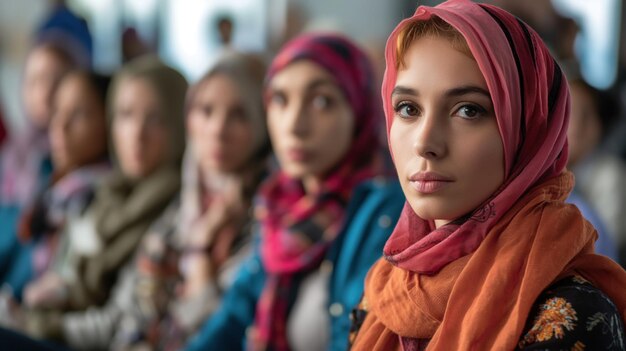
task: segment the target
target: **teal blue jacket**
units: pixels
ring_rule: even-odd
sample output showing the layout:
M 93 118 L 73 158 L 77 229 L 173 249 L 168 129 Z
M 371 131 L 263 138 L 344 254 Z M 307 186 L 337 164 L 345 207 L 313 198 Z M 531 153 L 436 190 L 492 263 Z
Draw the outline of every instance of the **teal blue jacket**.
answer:
M 347 349 L 350 324 L 349 315 L 362 296 L 364 279 L 370 267 L 382 254 L 383 247 L 394 227 L 405 202 L 405 198 L 397 181 L 377 179 L 360 184 L 355 190 L 347 209 L 347 219 L 344 228 L 327 253 L 326 260 L 332 261 L 333 267 L 329 287 L 329 300 L 327 304 L 330 321 L 330 341 L 327 350 L 343 350 Z M 186 347 L 187 351 L 206 350 L 242 350 L 245 344 L 245 332 L 248 326 L 253 324 L 256 305 L 264 285 L 265 275 L 257 248 L 253 256 L 243 263 L 232 286 L 225 294 L 221 305 Z
M 20 242 L 17 235 L 19 222 L 23 209 L 19 203 L 7 203 L 4 199 L 0 199 L 0 285 L 7 285 L 11 287 L 14 297 L 19 301 L 21 301 L 23 289 L 34 277 L 33 256 L 35 245 L 35 241 L 24 243 Z M 47 185 L 52 174 L 53 167 L 50 155 L 46 155 L 41 162 L 37 176 L 37 183 L 34 196 Z

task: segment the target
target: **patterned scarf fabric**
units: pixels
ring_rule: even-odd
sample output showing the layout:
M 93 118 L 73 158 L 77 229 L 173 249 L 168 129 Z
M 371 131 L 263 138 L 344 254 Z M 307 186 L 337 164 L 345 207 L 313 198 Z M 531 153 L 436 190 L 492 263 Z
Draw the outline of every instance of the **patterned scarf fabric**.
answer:
M 46 169 L 46 163 L 50 158 L 50 147 L 47 132 L 30 126 L 27 132 L 13 139 L 9 140 L 2 150 L 0 164 L 0 205 L 17 205 L 21 207 L 29 205 L 36 193 L 45 182 L 48 176 L 51 172 L 51 166 Z
M 339 233 L 343 223 L 346 206 L 352 191 L 357 184 L 375 175 L 377 170 L 374 160 L 378 145 L 375 126 L 377 122 L 373 78 L 368 60 L 363 52 L 344 38 L 333 35 L 306 35 L 297 38 L 286 45 L 273 61 L 268 74 L 268 82 L 278 72 L 296 60 L 310 60 L 329 71 L 353 108 L 356 121 L 353 143 L 345 156 L 324 180 L 320 190 L 317 194 L 305 194 L 301 181 L 290 179 L 285 173 L 278 173 L 264 185 L 256 212 L 262 227 L 261 257 L 268 278 L 257 306 L 255 324 L 259 345 L 253 345 L 254 349 L 289 350 L 286 334 L 287 316 L 290 302 L 297 288 L 295 279 L 298 274 L 311 271 L 319 267 L 327 250 Z
M 102 162 L 77 169 L 64 176 L 43 192 L 38 198 L 32 209 L 32 214 L 31 219 L 25 229 L 29 232 L 20 232 L 23 239 L 27 239 L 33 235 L 45 234 L 45 232 L 53 231 L 63 224 L 67 211 L 72 210 L 71 206 L 74 206 L 76 200 L 84 197 L 93 192 L 95 186 L 98 180 L 107 174 L 110 170 L 110 166 L 108 162 Z
M 20 220 L 18 234 L 21 240 L 29 240 L 36 237 L 43 236 L 43 242 L 37 246 L 34 256 L 34 267 L 36 272 L 40 273 L 47 269 L 53 254 L 57 231 L 62 227 L 69 214 L 79 215 L 88 205 L 93 195 L 97 181 L 107 174 L 110 169 L 109 162 L 102 162 L 77 169 L 64 176 L 42 193 L 36 200 L 34 205 L 26 211 Z

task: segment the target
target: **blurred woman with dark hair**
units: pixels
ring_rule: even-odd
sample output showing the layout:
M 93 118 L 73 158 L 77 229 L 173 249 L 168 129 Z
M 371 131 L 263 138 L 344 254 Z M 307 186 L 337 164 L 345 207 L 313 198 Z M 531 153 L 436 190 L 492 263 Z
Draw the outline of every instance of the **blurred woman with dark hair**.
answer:
M 232 54 L 218 62 L 187 94 L 186 122 L 188 143 L 183 163 L 181 194 L 149 229 L 132 261 L 124 267 L 111 296 L 103 307 L 63 315 L 61 339 L 74 349 L 85 350 L 107 349 L 124 350 L 140 347 L 146 349 L 177 350 L 211 313 L 220 305 L 222 292 L 228 288 L 232 282 L 235 269 L 251 250 L 251 214 L 252 198 L 266 172 L 269 144 L 262 101 L 263 64 L 255 58 L 237 54 Z
M 35 197 L 34 203 L 26 208 L 19 221 L 18 234 L 21 244 L 16 247 L 12 254 L 14 258 L 4 278 L 4 283 L 11 287 L 16 297 L 21 300 L 24 285 L 47 270 L 66 222 L 80 215 L 90 204 L 98 180 L 105 175 L 109 169 L 107 147 L 106 96 L 109 78 L 82 71 L 71 71 L 62 79 L 53 100 L 53 112 L 49 129 L 51 144 L 51 157 L 55 168 L 50 181 Z
M 66 311 L 81 310 L 104 303 L 107 299 L 120 269 L 132 256 L 142 238 L 150 226 L 162 213 L 178 192 L 180 185 L 179 169 L 184 145 L 184 125 L 183 120 L 184 100 L 187 84 L 180 73 L 164 64 L 155 57 L 142 57 L 124 66 L 116 75 L 109 91 L 108 113 L 111 124 L 111 138 L 115 164 L 113 172 L 97 187 L 92 202 L 83 213 L 66 224 L 67 250 L 56 255 L 52 268 L 28 286 L 24 296 L 25 311 L 23 328 L 34 336 L 57 337 L 61 330 L 61 317 Z

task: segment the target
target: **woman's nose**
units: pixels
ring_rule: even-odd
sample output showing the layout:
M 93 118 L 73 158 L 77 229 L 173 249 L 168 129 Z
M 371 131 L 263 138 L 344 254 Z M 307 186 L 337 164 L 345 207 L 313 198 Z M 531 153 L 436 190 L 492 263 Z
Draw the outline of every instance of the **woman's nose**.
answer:
M 287 115 L 285 119 L 286 129 L 292 134 L 299 136 L 303 136 L 307 134 L 310 130 L 309 121 L 309 115 L 306 110 L 305 105 L 299 102 L 288 107 L 285 112 Z
M 445 123 L 440 122 L 434 112 L 429 114 L 425 114 L 417 122 L 414 137 L 413 146 L 415 153 L 421 157 L 429 159 L 435 159 L 443 157 L 446 152 L 446 128 Z

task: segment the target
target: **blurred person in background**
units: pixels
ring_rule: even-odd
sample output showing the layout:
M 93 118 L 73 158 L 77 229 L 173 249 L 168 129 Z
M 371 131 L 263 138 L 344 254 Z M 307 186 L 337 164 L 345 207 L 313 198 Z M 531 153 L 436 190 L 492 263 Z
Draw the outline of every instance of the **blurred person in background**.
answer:
M 152 306 L 153 310 L 136 308 L 130 313 L 125 311 L 112 346 L 116 350 L 130 350 L 142 345 L 148 350 L 179 350 L 220 304 L 222 292 L 228 289 L 242 260 L 251 253 L 251 211 L 252 200 L 261 181 L 267 173 L 267 159 L 270 149 L 262 98 L 262 86 L 265 69 L 264 64 L 256 57 L 232 53 L 219 60 L 189 92 L 187 103 L 187 132 L 189 142 L 183 169 L 183 187 L 176 220 L 169 223 L 173 227 L 166 236 L 156 232 L 149 236 L 135 263 L 133 295 L 138 299 L 137 306 Z M 147 281 L 155 288 L 152 294 L 141 293 Z
M 42 165 L 45 160 L 49 160 L 49 150 L 47 130 L 52 113 L 51 106 L 54 92 L 62 76 L 72 68 L 89 68 L 91 63 L 92 41 L 88 27 L 84 20 L 65 9 L 60 16 L 55 11 L 47 17 L 37 30 L 33 46 L 26 59 L 22 89 L 23 104 L 27 121 L 26 130 L 12 139 L 3 149 L 1 156 L 0 203 L 22 206 L 30 200 L 39 183 L 49 175 L 52 169 L 49 163 Z
M 53 43 L 62 50 L 70 55 L 77 66 L 84 69 L 88 69 L 92 67 L 93 55 L 93 39 L 86 20 L 77 14 L 69 8 L 64 0 L 49 0 L 50 6 L 48 13 L 41 22 L 36 29 L 37 35 L 36 41 L 39 43 Z
M 0 276 L 4 276 L 13 264 L 15 249 L 19 244 L 16 239 L 17 222 L 23 207 L 31 206 L 35 195 L 47 183 L 52 171 L 52 164 L 47 130 L 52 113 L 52 100 L 56 89 L 63 75 L 73 68 L 81 67 L 88 68 L 91 61 L 91 37 L 85 21 L 70 12 L 63 12 L 62 18 L 58 19 L 54 13 L 47 17 L 37 31 L 33 46 L 26 58 L 23 81 L 21 89 L 26 120 L 25 130 L 12 136 L 3 146 L 0 152 L 0 225 Z
M 573 170 L 576 176 L 576 185 L 567 201 L 577 205 L 584 215 L 594 226 L 598 230 L 599 238 L 596 244 L 597 252 L 608 256 L 618 261 L 618 250 L 616 244 L 619 240 L 620 232 L 626 230 L 623 224 L 616 220 L 615 215 L 623 211 L 624 205 L 599 207 L 589 196 L 589 189 L 582 189 L 579 183 L 580 172 L 573 168 L 579 162 L 580 144 L 587 143 L 587 138 L 583 134 L 593 134 L 596 126 L 592 126 L 592 130 L 585 130 L 579 129 L 581 121 L 580 115 L 587 114 L 589 109 L 581 110 L 583 104 L 590 106 L 588 101 L 575 101 L 584 88 L 572 86 L 572 117 L 570 121 L 570 160 L 568 168 Z M 493 0 L 488 2 L 495 4 L 504 8 L 522 19 L 538 32 L 563 70 L 570 76 L 575 77 L 580 76 L 580 69 L 575 50 L 575 41 L 580 29 L 577 23 L 574 19 L 563 16 L 556 10 L 551 0 L 543 0 L 527 3 L 508 0 Z M 587 84 L 580 78 L 574 79 L 595 91 L 595 95 L 609 104 L 603 108 L 605 112 L 616 107 L 615 102 L 607 100 L 608 93 L 602 93 Z M 603 127 L 601 141 L 604 142 L 608 136 L 608 131 L 612 129 L 618 116 L 615 110 L 608 113 L 613 115 L 602 119 L 606 122 L 610 122 L 611 126 Z M 594 156 L 607 154 L 607 150 L 593 152 Z M 620 185 L 614 188 L 619 194 L 624 187 Z M 612 179 L 606 189 L 610 189 L 616 182 Z M 573 129 L 582 135 L 571 136 Z M 600 139 L 596 145 L 600 148 Z M 603 187 L 596 184 L 596 188 Z M 597 195 L 598 198 L 606 195 Z M 616 198 L 621 196 L 612 196 Z
M 67 223 L 68 249 L 55 256 L 53 268 L 27 287 L 24 296 L 24 307 L 22 317 L 22 327 L 29 333 L 37 337 L 56 338 L 61 332 L 61 316 L 67 311 L 82 310 L 105 302 L 121 268 L 135 252 L 142 237 L 178 192 L 180 185 L 180 164 L 184 147 L 184 132 L 183 107 L 187 84 L 180 73 L 164 64 L 155 57 L 150 56 L 137 59 L 126 65 L 116 74 L 109 93 L 108 113 L 111 118 L 111 136 L 115 167 L 113 173 L 98 186 L 92 203 L 81 216 Z
M 234 22 L 232 16 L 228 14 L 222 14 L 215 19 L 215 30 L 216 28 L 219 39 L 220 44 L 224 50 L 232 50 L 232 40 L 234 29 Z
M 615 127 L 620 115 L 619 102 L 608 92 L 600 91 L 592 87 L 581 78 L 570 80 L 571 102 L 572 104 L 570 122 L 568 129 L 568 137 L 570 152 L 568 167 L 574 172 L 576 181 L 575 189 L 578 194 L 588 202 L 604 223 L 612 241 L 616 243 L 620 254 L 619 262 L 626 267 L 626 184 L 623 180 L 626 176 L 626 166 L 620 158 L 603 147 L 606 140 Z
M 225 294 L 222 304 L 187 347 L 188 350 L 218 349 L 239 350 L 245 347 L 249 350 L 318 350 L 323 349 L 342 350 L 346 349 L 349 326 L 349 311 L 360 298 L 363 279 L 368 268 L 380 255 L 383 243 L 392 229 L 390 223 L 396 219 L 404 201 L 397 183 L 384 175 L 378 138 L 377 90 L 373 83 L 374 77 L 366 54 L 345 38 L 335 35 L 309 34 L 298 37 L 287 44 L 274 59 L 266 78 L 265 97 L 270 137 L 280 166 L 262 187 L 255 210 L 259 239 L 253 256 L 242 265 L 232 286 Z
M 35 197 L 34 203 L 26 207 L 22 213 L 17 233 L 21 242 L 12 251 L 13 259 L 2 281 L 10 287 L 17 299 L 21 301 L 23 287 L 30 281 L 44 273 L 50 267 L 50 261 L 56 250 L 59 240 L 63 241 L 61 234 L 66 223 L 81 215 L 91 202 L 97 181 L 110 169 L 107 150 L 107 127 L 105 107 L 109 78 L 84 71 L 70 71 L 60 82 L 53 99 L 53 111 L 48 131 L 51 144 L 51 155 L 54 171 L 50 181 Z
M 121 46 L 122 62 L 127 63 L 132 60 L 141 56 L 146 55 L 154 51 L 141 37 L 136 29 L 137 28 L 129 27 L 124 29 L 122 33 L 121 42 L 120 40 Z
M 576 55 L 575 44 L 576 38 L 579 33 L 580 28 L 577 22 L 572 18 L 564 16 L 554 6 L 552 0 L 536 0 L 531 2 L 527 2 L 512 0 L 488 0 L 484 2 L 493 4 L 506 10 L 518 17 L 533 28 L 539 35 L 550 50 L 551 54 L 555 57 L 565 72 L 575 72 L 579 70 L 579 61 Z
M 251 214 L 252 198 L 266 171 L 269 144 L 261 95 L 264 69 L 263 64 L 255 58 L 233 53 L 219 62 L 191 88 L 187 96 L 187 147 L 182 170 L 183 183 L 180 198 L 173 201 L 144 237 L 135 257 L 123 270 L 107 303 L 101 308 L 93 308 L 83 312 L 67 313 L 62 318 L 62 340 L 75 350 L 130 350 L 138 348 L 146 350 L 178 350 L 220 303 L 221 293 L 226 290 L 234 278 L 234 273 L 239 264 L 251 251 Z
M 598 233 L 598 238 L 595 243 L 595 249 L 596 253 L 607 256 L 617 262 L 619 262 L 619 251 L 617 245 L 616 245 L 614 236 L 609 231 L 605 223 L 596 210 L 577 190 L 575 186 L 566 201 L 575 205 L 578 207 L 582 214 L 592 225 Z

